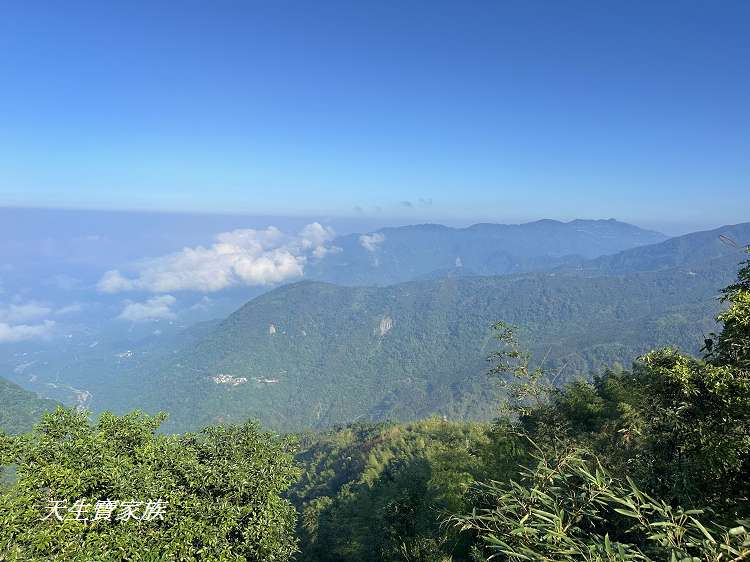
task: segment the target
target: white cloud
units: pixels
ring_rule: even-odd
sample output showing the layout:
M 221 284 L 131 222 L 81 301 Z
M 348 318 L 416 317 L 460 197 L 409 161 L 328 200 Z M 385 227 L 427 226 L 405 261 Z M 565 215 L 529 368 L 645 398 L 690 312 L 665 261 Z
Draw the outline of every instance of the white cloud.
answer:
M 161 295 L 149 299 L 143 302 L 133 302 L 127 303 L 118 318 L 124 320 L 135 322 L 143 322 L 163 319 L 170 320 L 176 317 L 175 313 L 171 310 L 171 306 L 176 303 L 176 299 L 171 295 Z
M 0 305 L 0 343 L 16 342 L 39 338 L 50 337 L 56 324 L 49 316 L 62 316 L 78 312 L 82 309 L 81 305 L 76 303 L 56 309 L 48 305 L 33 301 L 22 302 L 17 295 L 12 303 Z
M 278 283 L 302 276 L 309 255 L 319 259 L 338 248 L 326 245 L 336 236 L 333 230 L 318 223 L 313 223 L 304 227 L 297 236 L 289 236 L 273 226 L 263 230 L 243 229 L 222 233 L 215 237 L 215 243 L 208 247 L 185 248 L 179 252 L 143 261 L 136 265 L 134 277 L 127 277 L 118 270 L 112 270 L 105 273 L 97 285 L 100 292 L 113 293 L 131 290 L 143 290 L 155 293 L 182 290 L 213 292 L 237 285 L 262 285 Z
M 53 311 L 50 308 L 35 302 L 29 302 L 22 304 L 10 304 L 4 307 L 0 307 L 0 322 L 9 324 L 30 322 L 45 317 Z
M 214 302 L 212 299 L 204 295 L 198 302 L 189 307 L 189 310 L 194 310 L 207 311 L 213 306 Z
M 366 250 L 370 252 L 374 252 L 378 250 L 379 246 L 385 240 L 385 236 L 381 233 L 377 233 L 361 235 L 359 238 L 360 245 Z
M 97 284 L 97 288 L 100 292 L 109 293 L 116 293 L 122 291 L 132 290 L 136 288 L 134 282 L 122 276 L 119 270 L 110 270 L 105 273 Z
M 335 231 L 330 227 L 326 227 L 316 222 L 306 225 L 299 234 L 299 238 L 304 248 L 308 249 L 323 246 L 328 242 L 335 238 Z
M 49 337 L 55 325 L 54 321 L 46 320 L 43 323 L 31 325 L 26 324 L 12 325 L 5 322 L 0 322 L 0 343 L 6 343 L 17 342 L 32 339 Z
M 339 247 L 335 246 L 329 246 L 321 245 L 313 248 L 312 253 L 313 257 L 318 260 L 322 259 L 326 256 L 330 254 L 334 254 L 343 251 L 343 249 Z

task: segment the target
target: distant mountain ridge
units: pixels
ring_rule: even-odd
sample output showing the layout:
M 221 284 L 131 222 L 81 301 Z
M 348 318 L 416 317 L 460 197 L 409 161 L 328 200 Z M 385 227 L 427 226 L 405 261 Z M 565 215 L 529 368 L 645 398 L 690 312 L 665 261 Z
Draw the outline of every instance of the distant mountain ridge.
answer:
M 436 224 L 427 224 L 388 228 L 365 234 L 354 234 L 336 238 L 332 244 L 341 250 L 330 254 L 320 261 L 308 264 L 305 278 L 349 285 L 384 285 L 439 276 L 439 272 L 454 269 L 457 274 L 463 269 L 477 275 L 495 275 L 544 270 L 559 266 L 577 264 L 584 260 L 666 240 L 665 235 L 612 219 L 604 220 L 576 220 L 565 222 L 546 219 L 522 224 L 504 224 L 482 223 L 463 228 L 454 228 Z
M 678 267 L 687 268 L 698 266 L 712 260 L 733 256 L 737 256 L 738 261 L 743 258 L 743 248 L 750 245 L 750 222 L 727 225 L 715 229 L 690 233 L 685 235 L 671 238 L 659 243 L 627 249 L 612 255 L 607 255 L 579 263 L 577 268 L 583 271 L 591 271 L 609 274 L 621 274 L 638 271 L 651 271 Z

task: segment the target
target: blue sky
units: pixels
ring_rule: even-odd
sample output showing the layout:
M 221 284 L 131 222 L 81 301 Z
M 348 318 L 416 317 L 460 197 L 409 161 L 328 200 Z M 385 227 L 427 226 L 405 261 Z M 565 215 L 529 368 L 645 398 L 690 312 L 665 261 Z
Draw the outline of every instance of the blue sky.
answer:
M 256 214 L 513 221 L 541 218 L 617 218 L 670 231 L 750 220 L 750 2 L 565 2 L 507 1 L 487 2 L 314 2 L 217 0 L 213 1 L 43 2 L 3 2 L 0 29 L 0 205 L 87 208 L 235 212 Z

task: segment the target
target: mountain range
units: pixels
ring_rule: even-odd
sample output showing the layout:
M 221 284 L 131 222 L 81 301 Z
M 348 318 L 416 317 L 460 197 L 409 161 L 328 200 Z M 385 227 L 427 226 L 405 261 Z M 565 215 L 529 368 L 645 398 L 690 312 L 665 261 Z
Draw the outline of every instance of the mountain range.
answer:
M 433 224 L 428 224 L 382 229 L 366 234 L 354 234 L 336 238 L 331 244 L 338 250 L 309 265 L 305 275 L 309 279 L 348 285 L 386 285 L 423 278 L 432 278 L 453 274 L 496 275 L 544 270 L 641 246 L 660 242 L 668 238 L 659 233 L 614 220 L 577 220 L 562 222 L 548 219 L 528 223 L 511 225 L 482 223 L 463 228 L 454 228 Z
M 486 357 L 496 348 L 490 328 L 498 319 L 519 326 L 521 340 L 537 360 L 558 371 L 560 382 L 575 376 L 584 376 L 618 362 L 627 365 L 640 354 L 657 346 L 674 345 L 697 354 L 705 335 L 713 329 L 719 289 L 732 281 L 743 253 L 718 237 L 750 240 L 750 224 L 743 224 L 656 243 L 548 271 L 488 276 L 445 277 L 384 286 L 354 287 L 308 281 L 284 286 L 250 301 L 169 363 L 142 380 L 146 408 L 171 411 L 173 428 L 194 428 L 202 424 L 256 417 L 273 428 L 289 430 L 323 427 L 352 420 L 417 419 L 433 413 L 461 419 L 492 417 L 497 399 L 496 389 L 487 377 Z M 633 263 L 631 272 L 623 273 L 610 264 Z
M 171 417 L 165 428 L 172 431 L 195 429 L 205 424 L 257 418 L 277 430 L 315 429 L 354 420 L 415 419 L 434 414 L 463 419 L 484 419 L 495 415 L 497 388 L 487 375 L 486 357 L 497 347 L 490 326 L 501 320 L 518 326 L 521 341 L 537 361 L 559 371 L 559 382 L 619 363 L 626 366 L 647 349 L 672 344 L 697 354 L 705 335 L 714 328 L 718 291 L 732 281 L 750 236 L 750 222 L 673 238 L 612 220 L 560 222 L 545 220 L 523 225 L 480 224 L 461 229 L 427 225 L 384 229 L 366 234 L 341 236 L 332 242 L 337 250 L 308 265 L 305 281 L 282 286 L 255 297 L 224 320 L 203 323 L 137 342 L 100 341 L 19 365 L 7 363 L 3 374 L 46 395 L 95 409 L 169 411 Z

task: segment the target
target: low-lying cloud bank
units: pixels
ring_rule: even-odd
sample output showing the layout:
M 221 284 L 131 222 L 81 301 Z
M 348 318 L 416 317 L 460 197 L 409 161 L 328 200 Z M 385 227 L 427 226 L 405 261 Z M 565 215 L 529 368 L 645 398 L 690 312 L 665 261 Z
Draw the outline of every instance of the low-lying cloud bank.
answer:
M 0 306 L 0 322 L 8 324 L 21 323 L 25 323 L 38 320 L 52 313 L 52 308 L 35 302 L 27 302 L 19 304 L 13 303 L 4 306 Z
M 204 292 L 213 292 L 237 285 L 265 285 L 278 283 L 301 277 L 308 259 L 320 259 L 330 253 L 341 250 L 329 244 L 335 237 L 334 230 L 317 222 L 305 226 L 297 235 L 287 235 L 274 226 L 262 230 L 242 229 L 218 234 L 212 246 L 187 248 L 175 253 L 142 261 L 135 265 L 132 275 L 124 275 L 118 270 L 107 271 L 100 280 L 97 287 L 100 292 L 109 293 L 138 290 L 159 293 L 184 290 Z
M 17 301 L 0 305 L 0 343 L 12 343 L 36 339 L 51 337 L 57 322 L 50 319 L 51 315 L 57 317 L 76 313 L 81 310 L 81 305 L 76 303 L 59 308 L 55 308 L 47 304 L 31 301 Z
M 49 320 L 45 320 L 44 322 L 32 325 L 26 324 L 22 324 L 12 325 L 5 322 L 0 322 L 0 343 L 13 343 L 38 338 L 43 338 L 51 336 L 56 322 Z

